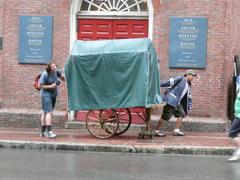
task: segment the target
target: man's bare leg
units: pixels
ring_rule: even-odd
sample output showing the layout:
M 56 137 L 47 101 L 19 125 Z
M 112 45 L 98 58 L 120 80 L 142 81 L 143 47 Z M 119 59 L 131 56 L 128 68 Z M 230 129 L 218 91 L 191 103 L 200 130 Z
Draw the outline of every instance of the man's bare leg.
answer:
M 154 133 L 155 137 L 156 136 L 162 137 L 167 136 L 162 132 L 159 130 L 163 127 L 164 123 L 164 121 L 161 117 L 160 120 L 158 122 L 156 129 Z

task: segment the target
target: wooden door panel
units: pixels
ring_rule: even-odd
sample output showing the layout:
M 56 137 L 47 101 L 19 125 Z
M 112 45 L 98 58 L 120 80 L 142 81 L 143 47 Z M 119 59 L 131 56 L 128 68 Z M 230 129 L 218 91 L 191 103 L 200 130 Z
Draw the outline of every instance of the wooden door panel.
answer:
M 112 39 L 112 20 L 105 20 L 87 19 L 81 19 L 77 22 L 79 22 L 78 27 L 78 34 L 77 39 L 85 40 L 89 40 L 108 39 Z
M 139 38 L 148 37 L 148 22 L 146 21 L 134 21 L 136 22 L 132 22 L 131 25 L 131 37 L 134 38 Z
M 146 20 L 114 20 L 113 23 L 113 39 L 128 38 L 141 38 L 148 37 L 148 21 Z

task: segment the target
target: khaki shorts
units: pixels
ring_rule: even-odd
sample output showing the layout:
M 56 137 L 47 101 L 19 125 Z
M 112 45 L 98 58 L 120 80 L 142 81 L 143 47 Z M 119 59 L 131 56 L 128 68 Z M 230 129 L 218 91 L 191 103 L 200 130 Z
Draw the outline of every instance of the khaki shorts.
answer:
M 161 118 L 167 121 L 174 115 L 176 118 L 180 117 L 184 118 L 185 117 L 185 113 L 181 104 L 177 106 L 176 110 L 174 107 L 173 107 L 167 104 L 166 104 L 163 109 L 163 112 Z

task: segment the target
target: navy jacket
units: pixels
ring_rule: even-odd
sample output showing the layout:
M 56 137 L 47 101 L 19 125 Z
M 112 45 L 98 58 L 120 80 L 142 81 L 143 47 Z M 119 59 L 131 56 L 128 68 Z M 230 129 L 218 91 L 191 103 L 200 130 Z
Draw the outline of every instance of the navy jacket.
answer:
M 178 76 L 174 78 L 169 78 L 171 79 L 162 83 L 161 82 L 161 87 L 168 87 L 167 91 L 166 91 L 164 96 L 163 99 L 166 103 L 174 107 L 175 109 L 180 103 L 184 106 L 183 107 L 184 110 L 187 115 L 187 110 L 191 109 L 192 105 L 191 94 L 191 83 L 187 83 L 189 84 L 189 89 L 185 95 L 183 96 L 182 101 L 180 102 L 180 99 L 185 87 L 187 81 L 185 77 L 183 76 Z M 184 102 L 185 103 L 181 103 L 182 102 Z

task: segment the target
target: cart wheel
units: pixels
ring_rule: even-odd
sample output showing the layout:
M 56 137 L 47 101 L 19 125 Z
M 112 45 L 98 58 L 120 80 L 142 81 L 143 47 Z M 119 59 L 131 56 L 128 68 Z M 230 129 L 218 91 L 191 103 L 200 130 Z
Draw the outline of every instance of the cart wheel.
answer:
M 90 134 L 98 138 L 104 139 L 112 137 L 116 132 L 118 130 L 119 122 L 118 117 L 115 111 L 113 110 L 107 109 L 109 110 L 91 110 L 87 113 L 86 120 L 86 125 L 88 130 Z
M 130 110 L 127 108 L 123 108 L 125 109 L 116 109 L 116 112 L 118 116 L 119 122 L 119 127 L 115 134 L 118 135 L 120 135 L 126 132 L 129 128 L 131 124 L 131 119 L 132 121 Z

